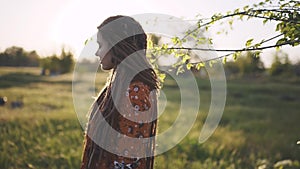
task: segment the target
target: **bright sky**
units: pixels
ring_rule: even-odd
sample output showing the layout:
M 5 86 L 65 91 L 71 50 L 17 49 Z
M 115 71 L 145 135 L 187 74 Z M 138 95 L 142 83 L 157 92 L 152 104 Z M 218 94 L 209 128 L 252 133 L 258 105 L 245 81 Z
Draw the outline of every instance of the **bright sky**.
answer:
M 26 50 L 36 50 L 41 56 L 47 56 L 59 51 L 64 45 L 67 49 L 71 49 L 78 56 L 84 46 L 84 41 L 96 33 L 96 27 L 105 19 L 110 16 L 119 14 L 128 15 L 132 15 L 146 13 L 157 13 L 166 14 L 186 19 L 193 19 L 196 15 L 200 14 L 205 18 L 209 17 L 213 14 L 219 12 L 225 12 L 257 2 L 257 0 L 190 0 L 183 0 L 179 1 L 171 0 L 126 0 L 109 0 L 105 1 L 95 0 L 45 0 L 41 1 L 35 0 L 0 0 L 0 22 L 1 20 L 0 35 L 1 39 L 0 44 L 0 52 L 11 46 L 18 46 L 22 47 Z M 214 36 L 214 48 L 239 48 L 243 46 L 245 41 L 250 38 L 268 38 L 272 36 L 272 32 L 275 28 L 275 24 L 268 24 L 264 26 L 259 22 L 239 23 L 237 22 L 233 25 L 235 29 L 226 36 L 222 35 Z M 300 47 L 292 48 L 284 48 L 284 52 L 288 53 L 292 61 L 300 60 Z M 270 54 L 275 51 L 268 51 L 264 53 L 264 61 L 270 60 Z

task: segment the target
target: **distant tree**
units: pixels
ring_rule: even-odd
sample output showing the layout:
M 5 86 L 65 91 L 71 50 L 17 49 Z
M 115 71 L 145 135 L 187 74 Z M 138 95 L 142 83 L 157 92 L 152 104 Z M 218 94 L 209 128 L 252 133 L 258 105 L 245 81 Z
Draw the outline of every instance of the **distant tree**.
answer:
M 240 75 L 240 69 L 236 63 L 232 61 L 229 61 L 231 62 L 227 62 L 224 66 L 224 69 L 226 73 L 226 76 L 229 77 L 234 77 L 238 75 Z
M 248 52 L 241 54 L 241 58 L 240 56 L 235 62 L 227 62 L 225 65 L 225 71 L 230 75 L 257 75 L 264 72 L 265 70 L 265 68 L 263 62 L 261 61 L 259 56 L 252 52 Z
M 20 47 L 13 46 L 8 48 L 4 51 L 4 55 L 6 56 L 6 60 L 4 60 L 4 65 L 2 66 L 22 66 L 22 62 L 23 64 L 26 60 L 24 54 L 25 56 L 25 51 Z
M 274 60 L 272 64 L 270 70 L 269 68 L 270 75 L 275 76 L 283 74 L 287 75 L 288 74 L 293 74 L 292 67 L 293 67 L 289 59 L 287 54 L 280 51 L 278 53 L 277 51 L 275 55 L 274 56 Z
M 56 55 L 52 55 L 50 58 L 50 74 L 52 75 L 56 75 L 61 73 L 61 67 L 60 60 Z
M 24 66 L 28 67 L 28 66 L 32 67 L 34 66 L 38 66 L 39 61 L 39 57 L 37 53 L 34 51 L 28 52 L 23 49 L 23 48 L 15 46 L 13 46 L 8 48 L 2 53 L 0 53 L 0 66 Z
M 49 57 L 42 58 L 40 62 L 40 65 L 42 69 L 42 73 L 40 74 L 44 75 L 49 74 L 46 72 L 49 72 L 50 75 L 54 75 L 67 73 L 71 71 L 72 71 L 74 64 L 73 54 L 70 52 L 66 52 L 63 48 L 60 56 L 54 55 L 53 55 Z
M 261 61 L 259 56 L 254 53 L 250 52 L 246 52 L 244 56 L 243 54 L 241 57 L 237 59 L 236 64 L 238 65 L 239 69 L 239 73 L 243 75 L 248 74 L 256 74 L 261 73 L 265 70 L 263 62 Z
M 40 66 L 42 69 L 41 75 L 47 75 L 51 68 L 51 58 L 49 57 L 45 57 L 47 58 L 41 58 L 40 61 Z
M 297 63 L 293 65 L 293 72 L 296 74 L 294 75 L 300 76 L 300 61 L 298 62 Z
M 74 64 L 73 54 L 70 52 L 65 52 L 65 51 L 63 48 L 60 56 L 60 68 L 61 73 L 66 73 L 70 72 L 73 68 Z
M 12 58 L 11 58 L 5 53 L 0 53 L 0 66 L 11 66 L 11 62 Z
M 39 66 L 39 61 L 40 57 L 39 56 L 36 52 L 37 51 L 32 51 L 28 53 L 27 56 L 28 62 L 28 66 L 36 67 Z

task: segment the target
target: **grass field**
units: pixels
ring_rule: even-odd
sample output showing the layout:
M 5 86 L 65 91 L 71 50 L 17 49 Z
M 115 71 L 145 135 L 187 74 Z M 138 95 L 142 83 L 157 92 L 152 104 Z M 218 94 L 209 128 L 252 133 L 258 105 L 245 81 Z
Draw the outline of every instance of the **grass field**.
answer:
M 253 168 L 266 169 L 272 168 L 293 169 L 300 168 L 300 145 L 296 145 L 300 137 L 300 78 L 266 78 L 257 79 L 249 78 L 232 79 L 227 81 L 227 98 L 225 110 L 219 126 L 213 135 L 203 144 L 198 144 L 198 136 L 206 116 L 210 102 L 210 84 L 208 79 L 198 79 L 199 88 L 201 96 L 201 103 L 200 112 L 192 129 L 182 142 L 169 151 L 156 157 L 155 164 L 155 169 L 220 169 L 249 169 Z M 47 168 L 51 169 L 60 168 L 64 169 L 71 168 L 79 168 L 82 148 L 83 132 L 74 110 L 72 96 L 72 74 L 57 76 L 40 76 L 39 68 L 15 68 L 1 67 L 0 72 L 0 96 L 8 97 L 8 104 L 0 108 L 0 169 L 35 168 Z M 163 131 L 170 126 L 177 115 L 176 110 L 180 102 L 174 81 L 167 79 L 163 91 L 169 99 L 165 112 L 159 119 L 159 132 Z M 22 101 L 25 105 L 20 108 L 14 108 L 10 105 L 12 101 Z

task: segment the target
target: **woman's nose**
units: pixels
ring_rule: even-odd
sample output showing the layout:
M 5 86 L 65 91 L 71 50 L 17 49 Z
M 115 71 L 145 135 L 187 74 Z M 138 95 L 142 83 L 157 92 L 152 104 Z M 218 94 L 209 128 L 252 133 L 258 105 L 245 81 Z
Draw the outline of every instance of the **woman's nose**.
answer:
M 97 56 L 101 58 L 101 55 L 98 49 L 95 54 Z

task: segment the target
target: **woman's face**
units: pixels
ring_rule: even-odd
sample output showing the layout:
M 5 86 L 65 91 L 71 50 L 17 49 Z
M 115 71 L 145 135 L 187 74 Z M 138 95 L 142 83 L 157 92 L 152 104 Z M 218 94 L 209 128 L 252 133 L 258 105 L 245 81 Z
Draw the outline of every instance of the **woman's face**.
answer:
M 103 70 L 109 70 L 113 68 L 114 66 L 114 64 L 112 62 L 112 58 L 113 54 L 109 47 L 111 47 L 110 46 L 106 40 L 103 37 L 99 31 L 97 34 L 97 42 L 99 46 L 99 47 L 95 55 L 99 57 L 100 57 L 100 61 L 101 67 Z

